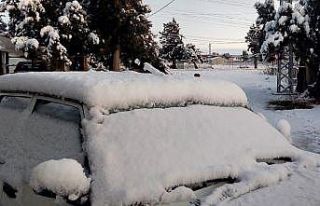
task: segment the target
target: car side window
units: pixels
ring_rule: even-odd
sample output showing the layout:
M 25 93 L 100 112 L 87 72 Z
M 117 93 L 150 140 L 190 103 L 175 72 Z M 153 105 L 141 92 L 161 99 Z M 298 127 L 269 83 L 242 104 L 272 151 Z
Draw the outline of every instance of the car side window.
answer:
M 0 96 L 0 107 L 5 108 L 11 109 L 19 111 L 22 111 L 27 108 L 28 105 L 30 101 L 30 98 L 26 97 L 22 97 L 4 96 Z
M 68 122 L 72 122 L 80 125 L 81 121 L 81 117 L 79 109 L 73 106 L 66 105 L 58 103 L 46 101 L 44 100 L 38 100 L 34 110 L 34 113 L 50 117 L 54 119 Z
M 78 108 L 64 104 L 42 100 L 37 100 L 34 110 L 25 123 L 25 134 L 31 142 L 32 145 L 30 153 L 35 159 L 39 159 L 34 163 L 38 163 L 52 159 L 72 158 L 78 160 L 82 165 L 84 161 L 82 150 L 81 118 L 80 111 Z

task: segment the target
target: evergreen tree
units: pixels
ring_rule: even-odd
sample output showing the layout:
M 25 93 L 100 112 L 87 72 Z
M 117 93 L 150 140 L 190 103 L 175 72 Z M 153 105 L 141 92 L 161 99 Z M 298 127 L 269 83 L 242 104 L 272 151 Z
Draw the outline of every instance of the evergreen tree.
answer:
M 15 28 L 17 24 L 17 22 L 21 22 L 23 18 L 21 15 L 21 13 L 18 8 L 19 0 L 1 0 L 1 12 L 3 12 L 7 11 L 9 13 L 9 17 L 8 28 L 9 36 L 14 36 L 15 32 Z
M 267 24 L 275 19 L 276 11 L 274 4 L 274 0 L 265 0 L 265 2 L 264 3 L 260 2 L 255 3 L 255 7 L 257 11 L 258 17 L 256 20 L 256 28 L 253 29 L 258 29 L 260 30 L 259 47 L 261 48 L 263 43 L 265 39 L 267 34 L 266 29 Z M 258 42 L 254 41 L 256 42 L 252 45 L 253 46 L 248 48 L 251 50 L 255 50 L 254 46 Z
M 5 16 L 3 13 L 5 10 L 5 8 L 1 6 L 1 3 L 0 5 L 0 35 L 4 36 L 8 36 L 9 35 L 8 32 L 8 27 L 7 23 L 3 20 L 4 15 Z
M 100 60 L 104 62 L 109 69 L 113 69 L 114 57 L 116 55 L 116 51 L 120 51 L 122 63 L 126 66 L 130 68 L 135 65 L 134 61 L 138 58 L 141 63 L 140 66 L 142 66 L 144 62 L 149 62 L 164 71 L 164 67 L 162 67 L 160 59 L 158 58 L 157 45 L 154 40 L 154 36 L 151 32 L 152 23 L 148 20 L 146 15 L 151 12 L 150 8 L 144 4 L 142 0 L 115 0 L 111 1 L 93 0 L 87 0 L 86 4 L 88 8 L 88 13 L 90 17 L 90 23 L 91 29 L 96 31 L 97 35 L 101 38 L 101 48 L 97 48 Z
M 201 54 L 200 50 L 196 48 L 197 47 L 193 44 L 186 44 L 185 49 L 185 59 L 190 60 L 194 65 L 195 69 L 198 69 L 199 68 L 197 64 L 198 63 L 202 63 Z
M 248 43 L 248 51 L 249 51 L 253 54 L 254 62 L 254 67 L 257 68 L 258 64 L 258 60 L 261 55 L 260 54 L 261 43 L 262 41 L 263 35 L 262 31 L 259 26 L 253 25 L 250 28 L 250 29 L 245 38 L 247 43 Z
M 86 13 L 78 1 L 58 0 L 47 1 L 35 0 L 2 0 L 2 2 L 9 14 L 10 19 L 9 26 L 9 30 L 10 34 L 13 38 L 13 42 L 17 49 L 24 51 L 27 58 L 34 59 L 40 56 L 48 63 L 51 63 L 54 68 L 58 66 L 53 64 L 57 62 L 62 62 L 62 64 L 71 65 L 70 56 L 81 54 L 88 53 L 88 48 L 90 34 L 86 20 Z
M 185 55 L 185 49 L 183 41 L 183 37 L 180 33 L 180 29 L 179 25 L 174 18 L 172 21 L 165 24 L 162 32 L 160 32 L 160 42 L 162 46 L 160 50 L 160 57 L 170 62 L 172 62 L 172 66 L 171 67 L 175 69 L 177 68 L 176 63 L 177 59 L 178 61 L 184 59 Z
M 308 15 L 309 30 L 308 34 L 310 39 L 310 43 L 306 47 L 310 53 L 310 58 L 308 64 L 310 80 L 309 83 L 314 85 L 310 90 L 310 95 L 315 98 L 320 99 L 320 74 L 319 70 L 320 62 L 320 21 L 319 23 L 320 15 L 320 1 L 316 0 L 308 0 L 302 3 L 304 3 L 304 7 L 307 17 Z
M 245 49 L 242 53 L 241 57 L 244 62 L 249 60 L 249 55 L 247 51 Z
M 310 29 L 308 20 L 309 18 L 305 10 L 304 6 L 304 2 L 305 1 L 301 0 L 293 7 L 290 3 L 284 2 L 279 8 L 275 15 L 274 19 L 266 23 L 265 28 L 266 34 L 264 43 L 262 44 L 261 51 L 265 54 L 271 54 L 277 53 L 280 58 L 289 50 L 289 47 L 292 47 L 294 53 L 298 62 L 299 62 L 301 66 L 306 66 L 308 60 L 310 56 L 310 52 L 307 46 L 310 44 L 309 35 L 309 31 Z M 299 77 L 297 91 L 302 92 L 306 89 L 306 85 L 304 80 L 304 76 L 306 76 L 305 72 L 302 67 L 299 71 Z
M 258 15 L 258 19 L 257 17 L 256 23 L 258 26 L 262 26 L 263 27 L 262 31 L 265 27 L 266 23 L 273 20 L 275 16 L 276 12 L 276 10 L 274 4 L 274 0 L 265 0 L 265 2 L 264 3 L 258 2 L 255 4 L 255 8 L 256 8 Z

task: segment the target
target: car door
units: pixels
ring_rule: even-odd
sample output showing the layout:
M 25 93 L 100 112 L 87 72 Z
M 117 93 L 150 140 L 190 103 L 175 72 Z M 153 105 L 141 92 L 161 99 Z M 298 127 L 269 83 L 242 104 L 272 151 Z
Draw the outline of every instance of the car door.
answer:
M 3 118 L 0 124 L 7 125 L 8 129 L 4 131 L 1 137 L 8 139 L 6 148 L 11 148 L 9 154 L 4 155 L 3 159 L 7 162 L 1 166 L 4 169 L 0 172 L 6 181 L 6 190 L 2 194 L 2 198 L 0 202 L 4 205 L 55 205 L 55 196 L 51 194 L 43 196 L 35 193 L 29 186 L 28 182 L 33 168 L 43 162 L 53 159 L 57 160 L 59 159 L 68 158 L 77 160 L 80 164 L 84 165 L 84 155 L 82 150 L 81 131 L 80 125 L 81 119 L 81 112 L 78 108 L 60 102 L 58 103 L 47 99 L 35 98 L 33 97 L 23 109 L 18 112 L 12 112 L 17 119 L 9 117 L 13 121 L 7 122 Z M 63 200 L 59 205 L 67 204 Z

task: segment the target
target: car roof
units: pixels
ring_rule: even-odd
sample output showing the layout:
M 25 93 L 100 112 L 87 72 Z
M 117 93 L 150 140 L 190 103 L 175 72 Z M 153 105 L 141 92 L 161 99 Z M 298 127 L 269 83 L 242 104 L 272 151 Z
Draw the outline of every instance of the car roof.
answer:
M 201 78 L 194 78 L 184 79 L 170 75 L 164 76 L 158 76 L 150 74 L 142 74 L 134 72 L 91 72 L 65 72 L 25 73 L 0 76 L 0 92 L 32 92 L 64 98 L 72 99 L 85 104 L 90 107 L 99 106 L 108 109 L 124 109 L 142 107 L 153 107 L 157 106 L 161 107 L 180 106 L 189 103 L 205 104 L 221 106 L 239 106 L 244 107 L 248 104 L 246 95 L 242 89 L 233 83 L 217 80 L 205 80 Z

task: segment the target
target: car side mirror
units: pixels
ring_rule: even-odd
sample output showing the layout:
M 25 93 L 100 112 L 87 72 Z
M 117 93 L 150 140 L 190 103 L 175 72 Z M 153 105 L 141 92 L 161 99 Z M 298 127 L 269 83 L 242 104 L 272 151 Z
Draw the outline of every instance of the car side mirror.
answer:
M 16 194 L 18 192 L 14 187 L 9 184 L 5 182 L 4 181 L 2 188 L 2 190 L 9 198 L 14 199 L 17 197 Z
M 88 200 L 88 196 L 90 188 L 91 179 L 87 177 L 84 172 L 84 168 L 76 160 L 70 159 L 62 159 L 60 160 L 50 160 L 42 163 L 33 168 L 29 184 L 34 191 L 39 195 L 51 198 L 56 198 L 57 196 L 65 198 L 67 202 L 71 203 L 75 205 L 81 205 L 85 204 Z

